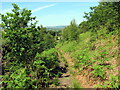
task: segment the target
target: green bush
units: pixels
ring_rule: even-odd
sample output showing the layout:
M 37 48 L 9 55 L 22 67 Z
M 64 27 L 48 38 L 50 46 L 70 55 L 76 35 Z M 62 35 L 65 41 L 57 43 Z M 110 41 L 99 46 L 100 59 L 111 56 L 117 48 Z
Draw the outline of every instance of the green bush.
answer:
M 33 63 L 30 63 L 28 67 L 30 68 L 26 68 L 25 65 L 26 64 L 18 63 L 14 62 L 9 65 L 14 65 L 9 67 L 10 68 L 5 68 L 5 70 L 9 70 L 10 71 L 5 74 L 7 75 L 3 75 L 3 84 L 4 88 L 26 88 L 24 89 L 33 88 L 40 88 L 49 87 L 50 84 L 56 84 L 56 86 L 58 82 L 54 82 L 54 78 L 58 76 L 59 76 L 60 72 L 58 68 L 59 67 L 58 62 L 58 58 L 56 49 L 52 48 L 51 49 L 44 51 L 41 53 L 39 54 L 38 52 L 34 59 Z M 16 66 L 17 65 L 19 66 Z
M 38 77 L 35 76 L 36 79 L 37 77 L 39 81 L 38 80 L 37 85 L 43 85 L 40 87 L 49 87 L 50 84 L 55 82 L 51 81 L 51 78 L 52 80 L 54 76 L 55 77 L 61 72 L 59 71 L 58 71 L 57 67 L 59 66 L 58 63 L 58 58 L 56 49 L 52 48 L 51 49 L 44 51 L 41 53 L 39 54 L 38 52 L 35 58 L 35 61 L 33 63 L 33 69 L 34 73 L 37 73 L 33 75 L 38 75 L 36 76 Z
M 9 72 L 5 75 L 1 76 L 3 77 L 3 84 L 4 88 L 29 88 L 31 84 L 31 80 L 30 77 L 27 76 L 26 72 L 26 68 L 22 67 L 20 67 L 22 66 L 18 64 L 19 66 L 10 67 L 9 70 L 11 71 Z
M 54 37 L 45 30 L 47 29 L 41 26 L 36 27 L 37 20 L 35 23 L 31 22 L 35 20 L 35 17 L 31 17 L 31 10 L 27 10 L 26 8 L 22 9 L 19 8 L 18 5 L 14 4 L 12 4 L 13 6 L 12 13 L 1 14 L 2 19 L 2 23 L 1 25 L 4 30 L 3 32 L 2 30 L 3 35 L 2 35 L 4 43 L 2 44 L 3 50 L 3 88 L 23 88 L 27 89 L 32 88 L 38 88 L 49 87 L 49 84 L 53 82 L 51 80 L 54 78 L 52 77 L 56 77 L 58 73 L 57 69 L 58 65 L 58 58 L 56 50 L 54 48 L 55 44 L 54 41 Z

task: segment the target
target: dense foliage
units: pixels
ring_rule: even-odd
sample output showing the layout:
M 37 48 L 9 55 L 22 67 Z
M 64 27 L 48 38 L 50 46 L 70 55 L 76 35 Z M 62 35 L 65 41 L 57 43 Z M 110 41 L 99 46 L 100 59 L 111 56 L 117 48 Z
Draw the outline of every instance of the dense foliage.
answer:
M 118 65 L 117 61 L 118 53 L 118 26 L 120 25 L 118 19 L 118 11 L 119 3 L 115 2 L 100 2 L 98 6 L 92 7 L 90 7 L 91 11 L 92 12 L 85 13 L 84 19 L 85 17 L 86 19 L 86 21 L 81 22 L 78 27 L 74 24 L 76 23 L 71 22 L 70 25 L 65 28 L 62 32 L 62 40 L 60 40 L 64 42 L 60 42 L 56 47 L 63 50 L 65 52 L 70 53 L 71 57 L 73 58 L 74 62 L 75 63 L 74 68 L 78 69 L 81 72 L 87 70 L 85 71 L 89 73 L 85 73 L 86 77 L 89 77 L 91 80 L 94 79 L 93 81 L 98 80 L 100 79 L 102 83 L 98 85 L 96 85 L 96 87 L 109 88 L 117 88 L 119 87 L 118 74 Z M 115 63 L 110 63 L 112 62 L 117 62 Z
M 42 26 L 36 26 L 37 21 L 35 21 L 35 17 L 31 17 L 31 10 L 24 9 L 20 9 L 17 4 L 12 4 L 13 6 L 12 13 L 1 14 L 2 19 L 2 23 L 1 26 L 4 30 L 3 32 L 2 30 L 3 45 L 2 43 L 3 51 L 3 76 L 3 87 L 6 88 L 36 88 L 49 87 L 50 84 L 52 84 L 52 81 L 51 81 L 58 73 L 56 69 L 58 67 L 57 54 L 56 50 L 54 49 L 50 49 L 53 48 L 55 45 L 55 40 L 54 35 L 50 34 L 52 33 L 45 30 L 47 29 Z M 56 73 L 53 73 L 53 70 L 56 70 Z M 35 23 L 32 22 L 34 21 Z
M 71 21 L 70 25 L 65 28 L 62 32 L 62 39 L 63 41 L 67 41 L 68 39 L 68 41 L 77 40 L 78 36 L 78 27 L 76 23 L 75 24 L 75 20 Z

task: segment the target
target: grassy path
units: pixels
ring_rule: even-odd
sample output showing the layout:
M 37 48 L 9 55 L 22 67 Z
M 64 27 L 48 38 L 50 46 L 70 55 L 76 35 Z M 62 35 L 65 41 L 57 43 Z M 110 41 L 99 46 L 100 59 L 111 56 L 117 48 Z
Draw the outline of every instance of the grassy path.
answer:
M 58 54 L 60 62 L 60 66 L 63 67 L 67 68 L 66 69 L 66 73 L 65 71 L 59 79 L 60 84 L 61 85 L 57 87 L 60 88 L 80 88 L 80 85 L 75 78 L 74 74 L 73 76 L 74 72 L 74 69 L 73 68 L 74 64 L 71 57 L 70 58 L 69 54 L 65 53 L 64 55 L 63 52 L 63 51 L 58 50 Z
M 69 53 L 65 53 L 64 51 L 60 50 L 58 50 L 58 53 L 61 60 L 60 52 L 61 54 L 65 60 L 68 66 L 67 68 L 67 72 L 65 73 L 63 73 L 62 78 L 59 78 L 60 82 L 60 84 L 66 87 L 77 88 L 83 88 L 81 87 L 86 88 L 94 88 L 92 87 L 96 84 L 93 82 L 94 81 L 89 79 L 89 75 L 87 75 L 87 76 L 83 74 L 88 73 L 88 70 L 84 70 L 81 72 L 79 72 L 77 68 L 76 70 L 74 67 L 74 60 L 70 57 Z M 63 64 L 64 63 L 60 64 L 63 65 Z

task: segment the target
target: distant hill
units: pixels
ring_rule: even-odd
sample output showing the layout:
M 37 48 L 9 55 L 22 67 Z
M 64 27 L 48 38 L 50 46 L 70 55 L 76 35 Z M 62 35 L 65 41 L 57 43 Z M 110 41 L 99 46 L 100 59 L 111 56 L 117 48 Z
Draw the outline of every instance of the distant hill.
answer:
M 61 30 L 65 28 L 67 26 L 47 26 L 46 29 L 49 30 Z

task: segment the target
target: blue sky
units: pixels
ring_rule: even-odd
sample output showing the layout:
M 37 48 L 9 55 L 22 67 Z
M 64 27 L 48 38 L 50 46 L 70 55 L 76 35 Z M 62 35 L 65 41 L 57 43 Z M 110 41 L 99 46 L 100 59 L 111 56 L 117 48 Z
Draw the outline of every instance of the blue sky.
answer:
M 36 20 L 39 20 L 38 25 L 49 26 L 67 25 L 69 25 L 70 21 L 74 19 L 75 19 L 77 24 L 78 24 L 84 20 L 86 20 L 82 17 L 84 16 L 84 12 L 88 12 L 90 11 L 89 7 L 97 6 L 98 4 L 98 2 L 16 2 L 16 4 L 17 4 L 22 8 L 26 8 L 32 10 L 32 16 L 36 16 L 37 17 Z M 2 2 L 2 10 L 0 10 L 2 13 L 9 12 L 12 8 L 12 2 Z

